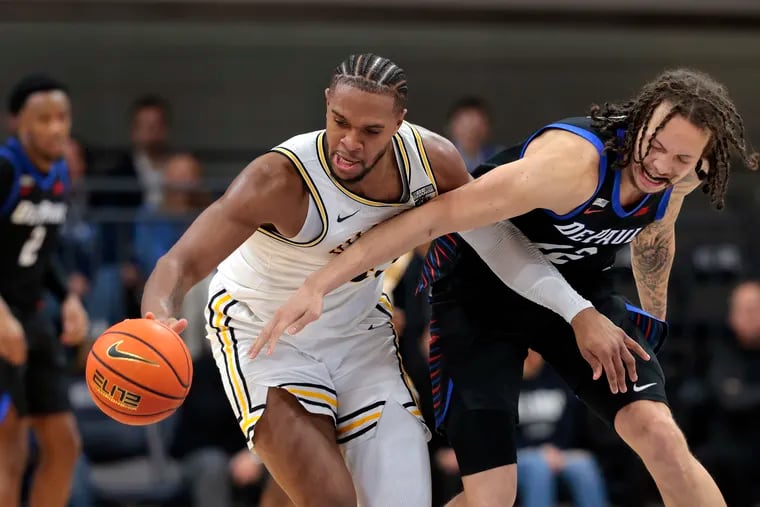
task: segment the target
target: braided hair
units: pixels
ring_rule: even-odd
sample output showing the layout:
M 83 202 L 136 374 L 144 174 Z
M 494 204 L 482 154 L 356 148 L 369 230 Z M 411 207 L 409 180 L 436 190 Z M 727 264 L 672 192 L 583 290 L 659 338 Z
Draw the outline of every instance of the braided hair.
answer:
M 712 134 L 703 156 L 709 163 L 709 170 L 706 174 L 697 167 L 699 178 L 705 181 L 703 189 L 717 209 L 723 209 L 729 174 L 731 150 L 737 151 L 746 166 L 754 170 L 758 169 L 760 154 L 749 151 L 745 138 L 744 125 L 742 118 L 724 86 L 705 73 L 687 69 L 667 70 L 642 88 L 637 96 L 623 103 L 606 103 L 602 106 L 594 105 L 590 111 L 593 125 L 611 135 L 606 148 L 620 156 L 616 166 L 621 169 L 632 162 L 641 163 L 650 152 L 652 140 L 674 116 L 680 115 L 697 127 L 708 131 Z M 656 108 L 665 101 L 672 107 L 645 143 L 644 134 L 636 141 L 637 136 L 649 123 Z M 627 130 L 621 142 L 614 134 L 620 127 Z
M 400 110 L 406 107 L 408 87 L 405 71 L 389 59 L 370 53 L 352 54 L 334 70 L 329 86 L 332 91 L 339 84 L 346 84 L 366 92 L 393 95 L 396 108 Z

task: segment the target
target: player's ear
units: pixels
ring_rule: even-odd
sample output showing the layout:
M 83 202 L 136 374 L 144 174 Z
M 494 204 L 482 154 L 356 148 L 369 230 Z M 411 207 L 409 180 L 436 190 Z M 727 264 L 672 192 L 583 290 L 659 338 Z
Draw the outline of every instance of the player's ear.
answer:
M 330 87 L 326 88 L 324 92 L 325 96 L 326 105 L 329 105 L 330 95 L 330 91 L 331 93 Z
M 404 120 L 407 113 L 407 108 L 403 108 L 399 113 L 397 117 L 397 122 L 396 126 L 397 130 L 399 129 Z

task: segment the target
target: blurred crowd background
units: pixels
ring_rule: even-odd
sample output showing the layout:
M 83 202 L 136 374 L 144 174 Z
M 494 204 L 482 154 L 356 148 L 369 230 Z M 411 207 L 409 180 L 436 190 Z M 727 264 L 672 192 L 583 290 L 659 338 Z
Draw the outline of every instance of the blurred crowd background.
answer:
M 5 53 L 0 93 L 4 98 L 15 81 L 32 72 L 47 72 L 70 86 L 74 112 L 74 134 L 67 151 L 72 183 L 71 206 L 60 254 L 70 272 L 69 287 L 83 296 L 92 320 L 91 338 L 122 318 L 138 316 L 142 285 L 159 257 L 168 250 L 192 220 L 252 158 L 295 134 L 324 128 L 324 91 L 333 67 L 350 53 L 371 51 L 390 58 L 406 70 L 409 80 L 409 120 L 449 136 L 472 168 L 503 146 L 518 142 L 539 126 L 561 118 L 585 114 L 592 103 L 624 99 L 665 68 L 687 66 L 708 72 L 727 85 L 745 120 L 749 141 L 760 147 L 760 3 L 747 0 L 618 1 L 584 0 L 317 0 L 231 0 L 47 1 L 0 2 L 0 45 Z M 726 209 L 716 213 L 699 193 L 687 199 L 677 227 L 678 248 L 671 281 L 668 312 L 672 333 L 661 355 L 673 411 L 696 454 L 716 477 L 732 507 L 760 502 L 760 244 L 760 176 L 738 169 L 732 174 Z M 170 420 L 150 427 L 126 427 L 107 419 L 92 404 L 82 376 L 87 347 L 71 352 L 72 397 L 83 438 L 84 451 L 71 506 L 130 505 L 256 506 L 266 472 L 247 450 L 206 347 L 202 310 L 207 297 L 202 283 L 186 299 L 183 311 L 191 323 L 184 336 L 195 358 L 195 377 L 189 399 Z M 569 394 L 537 355 L 528 357 L 521 403 L 519 502 L 526 507 L 556 505 L 658 506 L 656 490 L 640 462 L 615 436 Z M 427 303 L 415 290 L 421 252 L 415 252 L 389 280 L 407 364 L 422 395 L 430 391 L 426 370 Z M 436 505 L 441 505 L 461 487 L 455 457 L 442 440 L 431 441 Z M 621 255 L 615 269 L 622 289 L 637 301 L 627 255 Z M 6 136 L 14 130 L 10 119 L 2 125 Z

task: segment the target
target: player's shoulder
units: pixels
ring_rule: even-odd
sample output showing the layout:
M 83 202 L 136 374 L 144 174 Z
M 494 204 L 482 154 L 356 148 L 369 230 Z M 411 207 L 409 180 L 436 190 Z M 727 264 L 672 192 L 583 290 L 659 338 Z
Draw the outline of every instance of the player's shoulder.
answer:
M 547 128 L 526 143 L 524 157 L 540 156 L 552 159 L 560 164 L 564 163 L 577 167 L 584 165 L 597 167 L 600 159 L 600 151 L 598 146 L 588 138 L 572 131 L 554 128 Z
M 320 134 L 324 132 L 324 130 L 318 130 L 299 134 L 293 136 L 278 144 L 274 149 L 284 148 L 292 151 L 295 150 L 300 150 L 307 147 L 314 147 L 316 140 Z
M 470 177 L 460 153 L 454 144 L 443 136 L 423 127 L 410 124 L 410 127 L 416 129 L 419 135 L 437 183 L 439 193 L 447 192 L 468 182 Z

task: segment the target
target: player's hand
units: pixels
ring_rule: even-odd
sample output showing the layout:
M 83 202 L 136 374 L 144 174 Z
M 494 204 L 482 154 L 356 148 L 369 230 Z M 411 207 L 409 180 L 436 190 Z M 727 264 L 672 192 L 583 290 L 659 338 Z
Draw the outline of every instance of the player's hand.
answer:
M 318 319 L 322 312 L 324 293 L 306 282 L 276 311 L 273 317 L 264 327 L 249 351 L 250 358 L 255 358 L 266 345 L 268 348 L 266 353 L 271 354 L 277 341 L 286 332 L 291 335 L 298 333 L 308 324 Z
M 593 308 L 586 308 L 573 318 L 572 325 L 580 352 L 592 368 L 594 380 L 598 380 L 604 371 L 607 377 L 612 394 L 627 392 L 626 381 L 626 369 L 631 382 L 637 382 L 636 362 L 631 350 L 643 359 L 648 361 L 651 357 L 635 340 L 631 338 L 621 329 L 612 323 L 609 319 Z
M 0 357 L 13 365 L 17 366 L 22 364 L 26 361 L 27 353 L 27 348 L 24 330 L 21 324 L 10 312 L 0 317 Z
M 160 318 L 152 312 L 146 312 L 144 318 L 157 321 L 162 324 L 168 327 L 176 333 L 181 334 L 186 328 L 188 324 L 187 320 L 183 318 L 181 319 L 177 319 L 173 317 L 164 317 Z
M 61 305 L 61 318 L 63 330 L 60 338 L 63 344 L 69 346 L 77 345 L 83 342 L 89 329 L 89 318 L 78 296 L 74 294 L 69 294 Z

